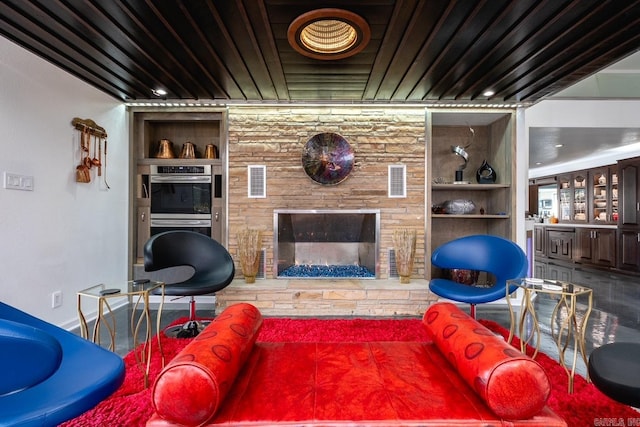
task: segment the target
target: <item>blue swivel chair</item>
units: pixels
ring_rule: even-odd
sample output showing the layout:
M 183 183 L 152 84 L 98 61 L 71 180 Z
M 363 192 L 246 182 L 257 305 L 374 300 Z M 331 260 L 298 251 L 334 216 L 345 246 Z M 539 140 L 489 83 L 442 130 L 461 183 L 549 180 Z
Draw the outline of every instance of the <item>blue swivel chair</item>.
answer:
M 223 289 L 231 283 L 235 274 L 235 268 L 233 259 L 226 249 L 221 244 L 209 237 L 196 232 L 176 230 L 160 233 L 151 237 L 146 243 L 143 250 L 145 271 L 156 271 L 172 267 L 189 266 L 194 269 L 193 275 L 186 280 L 178 283 L 166 284 L 165 289 L 165 295 L 172 296 L 190 296 L 190 314 L 188 323 L 164 330 L 166 335 L 183 338 L 196 336 L 208 322 L 196 320 L 195 296 L 200 295 L 212 294 Z
M 491 273 L 495 278 L 495 283 L 489 287 L 482 287 L 462 284 L 446 278 L 433 278 L 429 284 L 430 291 L 441 297 L 471 305 L 471 316 L 475 318 L 476 304 L 487 303 L 507 297 L 506 280 L 521 278 L 526 276 L 528 265 L 526 255 L 518 245 L 511 241 L 497 236 L 487 235 L 470 235 L 444 243 L 433 252 L 431 259 L 432 265 L 444 269 L 464 269 L 481 271 Z M 508 290 L 509 294 L 515 291 L 517 287 L 513 286 Z
M 6 304 L 0 302 L 0 363 L 2 370 L 0 377 L 0 426 L 41 427 L 55 426 L 78 416 L 91 409 L 119 388 L 125 377 L 125 366 L 121 357 L 79 336 L 37 318 Z

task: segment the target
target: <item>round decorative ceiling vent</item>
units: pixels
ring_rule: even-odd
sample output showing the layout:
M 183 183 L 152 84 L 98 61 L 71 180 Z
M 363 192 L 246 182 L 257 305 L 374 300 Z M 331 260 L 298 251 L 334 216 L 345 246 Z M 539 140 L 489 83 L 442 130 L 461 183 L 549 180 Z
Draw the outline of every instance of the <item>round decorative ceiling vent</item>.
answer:
M 335 185 L 345 180 L 352 170 L 354 161 L 354 153 L 352 148 L 348 142 L 340 135 L 333 133 L 322 133 L 314 136 L 308 140 L 304 148 L 302 156 L 302 165 L 305 172 L 311 179 L 320 184 L 327 185 Z
M 291 46 L 301 54 L 314 59 L 327 60 L 334 60 L 347 58 L 356 54 L 366 47 L 370 39 L 370 29 L 368 23 L 360 16 L 350 11 L 332 8 L 326 8 L 311 11 L 297 17 L 290 25 L 288 31 L 288 40 Z

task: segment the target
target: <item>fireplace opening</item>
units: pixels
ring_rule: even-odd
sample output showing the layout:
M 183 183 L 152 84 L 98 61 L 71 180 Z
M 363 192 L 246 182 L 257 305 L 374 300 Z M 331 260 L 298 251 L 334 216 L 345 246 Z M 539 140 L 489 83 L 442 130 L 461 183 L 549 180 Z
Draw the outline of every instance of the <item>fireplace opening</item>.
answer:
M 377 275 L 380 214 L 379 210 L 274 210 L 274 256 L 278 278 L 362 278 L 375 279 Z

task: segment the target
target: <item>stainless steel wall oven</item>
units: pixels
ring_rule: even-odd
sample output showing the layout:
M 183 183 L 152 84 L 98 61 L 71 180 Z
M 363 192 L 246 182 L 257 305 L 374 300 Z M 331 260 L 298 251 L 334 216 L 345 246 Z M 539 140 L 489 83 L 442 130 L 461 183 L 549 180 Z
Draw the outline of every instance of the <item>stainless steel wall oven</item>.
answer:
M 178 229 L 189 230 L 212 236 L 212 205 L 216 190 L 218 180 L 213 178 L 211 165 L 196 165 L 174 166 L 151 165 L 149 178 L 150 192 L 150 235 L 170 230 Z

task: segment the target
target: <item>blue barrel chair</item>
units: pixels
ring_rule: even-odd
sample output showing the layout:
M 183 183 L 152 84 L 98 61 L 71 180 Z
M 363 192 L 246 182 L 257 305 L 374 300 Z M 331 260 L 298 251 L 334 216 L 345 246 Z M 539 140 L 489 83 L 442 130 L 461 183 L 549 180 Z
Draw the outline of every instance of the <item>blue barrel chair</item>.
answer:
M 471 235 L 452 240 L 443 244 L 434 250 L 431 257 L 431 264 L 444 270 L 459 269 L 473 270 L 490 273 L 496 281 L 489 287 L 474 286 L 456 282 L 449 278 L 435 278 L 430 280 L 429 287 L 430 291 L 439 296 L 453 301 L 467 303 L 471 305 L 470 315 L 475 318 L 476 310 L 476 305 L 500 300 L 516 290 L 516 286 L 511 286 L 507 292 L 506 285 L 507 280 L 525 277 L 527 273 L 528 265 L 525 253 L 517 244 L 510 240 L 498 236 L 488 235 Z

